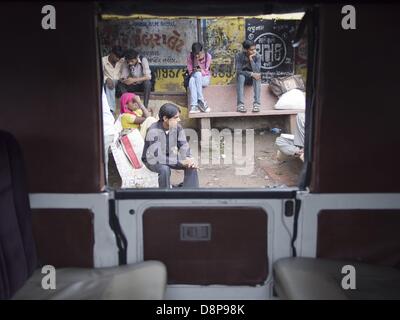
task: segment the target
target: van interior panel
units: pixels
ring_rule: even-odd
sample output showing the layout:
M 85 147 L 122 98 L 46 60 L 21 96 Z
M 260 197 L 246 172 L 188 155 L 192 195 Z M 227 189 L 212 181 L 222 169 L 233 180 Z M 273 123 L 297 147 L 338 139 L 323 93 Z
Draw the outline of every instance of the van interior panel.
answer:
M 41 25 L 43 2 L 6 2 L 0 4 L 3 14 L 0 20 L 2 74 L 0 86 L 0 299 L 165 299 L 224 299 L 233 297 L 240 299 L 400 299 L 400 161 L 399 106 L 400 44 L 398 40 L 400 6 L 393 4 L 356 4 L 357 28 L 351 30 L 342 28 L 342 4 L 295 4 L 253 0 L 238 4 L 227 1 L 205 0 L 188 5 L 188 1 L 140 1 L 54 2 L 57 12 L 57 29 L 44 31 Z M 205 17 L 254 16 L 273 13 L 290 13 L 308 10 L 306 36 L 308 43 L 304 154 L 297 154 L 302 170 L 299 186 L 265 185 L 270 176 L 254 172 L 254 178 L 263 181 L 258 188 L 216 188 L 186 189 L 181 185 L 168 184 L 169 189 L 114 189 L 108 185 L 106 174 L 102 98 L 103 77 L 98 23 L 104 15 L 154 15 L 151 19 L 192 17 L 200 35 L 201 19 Z M 56 267 L 60 286 L 54 291 L 43 290 L 41 268 L 45 263 Z M 357 290 L 344 289 L 342 282 L 344 265 L 352 265 L 357 271 Z M 277 158 L 277 149 L 270 148 L 264 155 Z M 264 127 L 267 136 L 276 144 L 271 128 Z M 175 93 L 158 96 L 171 100 Z M 179 98 L 186 102 L 187 94 L 182 91 Z M 32 211 L 32 196 L 38 199 Z M 182 83 L 180 72 L 174 79 Z M 175 73 L 166 65 L 166 73 Z
M 323 210 L 319 213 L 318 220 L 317 257 L 329 259 L 355 261 L 393 267 L 400 268 L 400 210 Z
M 92 211 L 87 209 L 33 209 L 32 216 L 33 231 L 39 263 L 42 265 L 52 265 L 57 268 L 73 267 L 90 268 L 94 267 L 93 255 L 94 241 L 94 228 L 93 223 L 94 215 Z
M 42 3 L 27 2 L 22 6 L 17 3 L 6 2 L 2 5 L 4 12 L 19 12 L 19 20 L 25 23 L 16 23 L 12 15 L 5 15 L 0 24 L 1 30 L 8 30 L 12 25 L 12 32 L 6 32 L 1 36 L 9 48 L 14 48 L 12 63 L 8 63 L 3 66 L 3 76 L 0 81 L 2 87 L 7 89 L 2 91 L 2 101 L 0 121 L 0 128 L 13 133 L 21 144 L 23 149 L 27 167 L 29 191 L 37 193 L 85 193 L 100 192 L 104 186 L 101 110 L 99 89 L 100 79 L 100 72 L 94 20 L 95 4 L 90 2 L 80 3 L 57 3 L 57 34 L 44 32 L 37 20 L 38 16 L 31 13 L 36 11 L 40 15 Z M 0 55 L 2 60 L 7 61 L 10 50 L 3 50 Z M 21 74 L 29 74 L 29 81 L 22 86 Z M 23 66 L 27 61 L 30 66 Z M 9 83 L 16 84 L 9 87 Z
M 146 210 L 143 214 L 143 240 L 144 260 L 161 260 L 166 264 L 168 272 L 168 283 L 173 284 L 186 284 L 209 285 L 213 284 L 236 285 L 254 285 L 261 284 L 268 278 L 268 248 L 267 244 L 268 224 L 267 214 L 264 210 L 256 208 L 165 208 L 161 209 L 155 207 Z M 186 239 L 183 233 L 185 226 L 189 228 L 188 233 L 195 237 Z M 199 224 L 203 231 L 199 230 Z
M 319 8 L 319 21 L 317 74 L 315 98 L 315 130 L 313 148 L 314 152 L 310 190 L 316 193 L 325 193 L 400 192 L 400 171 L 398 167 L 400 156 L 398 125 L 400 110 L 398 106 L 398 76 L 400 72 L 400 66 L 397 62 L 400 49 L 400 43 L 393 40 L 392 35 L 399 33 L 398 14 L 399 6 L 391 4 L 383 5 L 357 5 L 358 28 L 350 32 L 342 28 L 340 22 L 342 17 L 340 5 L 324 5 Z M 374 45 L 371 39 L 375 39 L 379 45 Z

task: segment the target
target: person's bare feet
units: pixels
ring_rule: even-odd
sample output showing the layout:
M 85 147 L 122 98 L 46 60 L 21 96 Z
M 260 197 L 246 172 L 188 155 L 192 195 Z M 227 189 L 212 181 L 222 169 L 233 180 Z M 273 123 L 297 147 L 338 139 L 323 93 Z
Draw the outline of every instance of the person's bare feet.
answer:
M 304 151 L 303 149 L 299 149 L 295 154 L 295 157 L 301 158 L 299 159 L 304 162 Z

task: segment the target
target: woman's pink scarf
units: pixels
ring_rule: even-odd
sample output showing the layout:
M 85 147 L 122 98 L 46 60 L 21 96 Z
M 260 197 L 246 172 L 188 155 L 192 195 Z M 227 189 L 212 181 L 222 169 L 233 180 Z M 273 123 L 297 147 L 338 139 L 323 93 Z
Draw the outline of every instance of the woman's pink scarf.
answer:
M 129 102 L 130 101 L 136 97 L 137 96 L 133 93 L 125 93 L 121 96 L 120 103 L 120 112 L 121 114 L 126 113 L 132 113 L 132 112 L 128 107 L 127 105 Z

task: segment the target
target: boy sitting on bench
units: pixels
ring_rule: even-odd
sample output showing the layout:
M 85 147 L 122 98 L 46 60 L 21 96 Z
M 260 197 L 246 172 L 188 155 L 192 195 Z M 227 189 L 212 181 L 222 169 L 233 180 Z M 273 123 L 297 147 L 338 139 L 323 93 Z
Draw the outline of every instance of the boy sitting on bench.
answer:
M 253 112 L 259 112 L 261 104 L 260 103 L 261 77 L 261 57 L 256 51 L 256 47 L 253 41 L 246 40 L 242 43 L 243 51 L 237 54 L 235 61 L 236 72 L 237 82 L 237 111 L 245 113 L 247 111 L 244 104 L 244 85 L 247 84 L 247 85 L 252 84 L 253 85 L 254 93 Z

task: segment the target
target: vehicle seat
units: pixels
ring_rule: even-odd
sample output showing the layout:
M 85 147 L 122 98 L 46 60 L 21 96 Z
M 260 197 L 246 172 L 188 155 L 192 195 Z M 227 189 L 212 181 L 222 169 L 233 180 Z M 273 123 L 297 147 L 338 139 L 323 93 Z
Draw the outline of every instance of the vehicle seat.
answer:
M 365 299 L 400 299 L 400 270 L 394 268 L 347 261 L 341 261 L 310 258 L 285 258 L 277 261 L 274 265 L 274 288 L 279 297 L 283 299 L 296 300 L 334 300 Z M 342 268 L 346 265 L 351 265 L 355 267 L 356 273 L 356 289 L 350 289 L 346 290 L 342 289 L 341 283 L 343 278 L 346 274 L 341 274 Z
M 46 275 L 41 273 L 38 264 L 32 228 L 31 215 L 22 155 L 19 145 L 12 135 L 0 130 L 0 299 L 139 299 L 163 299 L 166 287 L 166 266 L 159 261 L 148 261 L 131 265 L 108 268 L 89 269 L 79 268 L 56 269 L 56 290 L 46 290 L 42 288 L 42 278 Z

